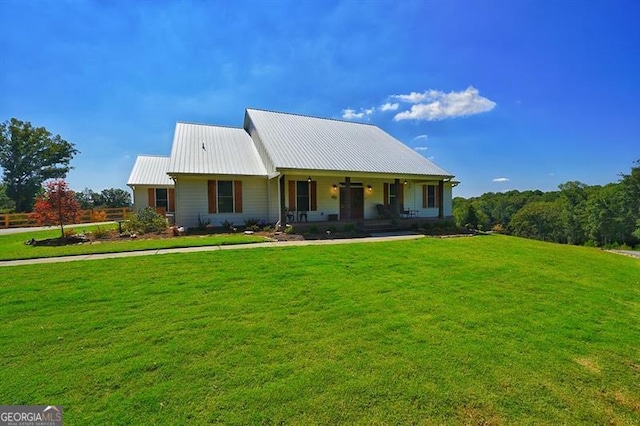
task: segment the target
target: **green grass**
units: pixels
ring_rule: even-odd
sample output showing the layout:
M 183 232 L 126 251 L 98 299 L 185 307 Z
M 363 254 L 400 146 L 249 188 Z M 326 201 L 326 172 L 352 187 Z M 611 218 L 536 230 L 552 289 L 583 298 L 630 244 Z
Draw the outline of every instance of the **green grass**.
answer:
M 264 238 L 259 236 L 239 234 L 216 234 L 201 236 L 191 236 L 163 239 L 124 239 L 120 241 L 99 241 L 95 243 L 54 247 L 25 245 L 25 242 L 33 238 L 37 240 L 60 237 L 60 229 L 4 235 L 0 235 L 0 260 L 11 260 L 103 253 L 112 253 L 130 251 L 153 250 L 169 248 L 238 244 L 265 242 Z M 77 233 L 88 232 L 97 227 L 96 225 L 86 225 L 88 226 L 75 228 Z M 113 226 L 108 226 L 102 225 L 103 229 L 116 228 Z
M 501 236 L 469 238 L 226 251 L 3 268 L 0 289 L 0 400 L 4 404 L 63 404 L 65 424 L 386 424 L 640 424 L 640 261 L 590 248 L 557 245 Z

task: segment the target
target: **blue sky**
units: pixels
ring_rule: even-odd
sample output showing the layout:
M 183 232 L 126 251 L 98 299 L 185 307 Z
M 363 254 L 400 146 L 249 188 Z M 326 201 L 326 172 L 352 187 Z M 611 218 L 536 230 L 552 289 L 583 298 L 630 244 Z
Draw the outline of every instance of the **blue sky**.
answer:
M 249 107 L 374 123 L 453 174 L 461 181 L 454 195 L 469 197 L 491 191 L 536 189 L 551 190 L 570 179 L 592 184 L 612 183 L 640 157 L 640 1 L 361 1 L 345 2 L 259 1 L 26 1 L 0 0 L 0 121 L 14 117 L 44 127 L 75 144 L 81 153 L 74 158 L 68 180 L 74 190 L 124 187 L 137 154 L 169 155 L 176 120 L 242 127 L 244 108 Z

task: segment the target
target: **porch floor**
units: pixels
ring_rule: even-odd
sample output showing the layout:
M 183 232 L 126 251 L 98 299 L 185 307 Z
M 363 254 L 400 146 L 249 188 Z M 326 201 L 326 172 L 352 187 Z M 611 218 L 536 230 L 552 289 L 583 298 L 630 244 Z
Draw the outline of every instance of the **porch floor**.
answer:
M 432 224 L 451 221 L 451 217 L 443 219 L 433 218 L 421 218 L 378 219 L 365 219 L 349 220 L 327 221 L 298 221 L 287 223 L 293 227 L 295 233 L 307 233 L 314 229 L 317 232 L 324 232 L 328 230 L 337 231 L 356 231 L 367 234 L 381 232 L 392 232 L 399 231 L 416 230 L 422 227 L 426 224 Z

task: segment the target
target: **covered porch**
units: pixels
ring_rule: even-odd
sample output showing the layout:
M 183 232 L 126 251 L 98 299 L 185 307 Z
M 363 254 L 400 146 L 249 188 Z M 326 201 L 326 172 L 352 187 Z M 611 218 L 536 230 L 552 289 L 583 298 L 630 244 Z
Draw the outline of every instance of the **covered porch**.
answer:
M 455 184 L 449 177 L 437 176 L 408 176 L 356 173 L 346 176 L 340 176 L 326 172 L 297 170 L 281 173 L 271 182 L 278 185 L 273 192 L 272 203 L 277 205 L 277 217 L 281 224 L 322 223 L 345 223 L 365 221 L 369 223 L 376 221 L 401 221 L 414 220 L 418 222 L 428 219 L 444 219 L 452 214 L 451 196 L 452 188 Z

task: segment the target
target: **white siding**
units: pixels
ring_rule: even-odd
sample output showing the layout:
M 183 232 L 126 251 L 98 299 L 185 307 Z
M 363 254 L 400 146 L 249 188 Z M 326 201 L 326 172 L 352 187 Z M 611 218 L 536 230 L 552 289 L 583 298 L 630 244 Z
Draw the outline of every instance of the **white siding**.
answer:
M 148 206 L 149 202 L 148 194 L 148 190 L 149 186 L 137 185 L 133 191 L 133 204 L 134 204 L 133 208 L 135 212 L 137 212 L 142 209 Z
M 165 188 L 169 189 L 175 187 L 172 185 L 136 185 L 132 188 L 133 196 L 133 210 L 136 212 L 146 207 L 150 207 L 149 206 L 148 188 Z
M 279 192 L 279 177 L 275 177 L 277 178 L 270 179 L 268 183 L 269 223 L 274 224 L 279 220 L 280 211 Z
M 205 177 L 189 177 L 179 176 L 176 185 L 176 224 L 188 227 L 195 227 L 198 223 L 198 214 L 203 221 L 209 220 L 212 226 L 220 226 L 223 221 L 230 221 L 239 226 L 243 226 L 246 219 L 262 219 L 269 222 L 267 179 L 259 177 L 246 177 L 222 175 L 214 175 Z M 220 213 L 212 214 L 208 213 L 208 180 L 242 180 L 243 202 L 243 213 Z

